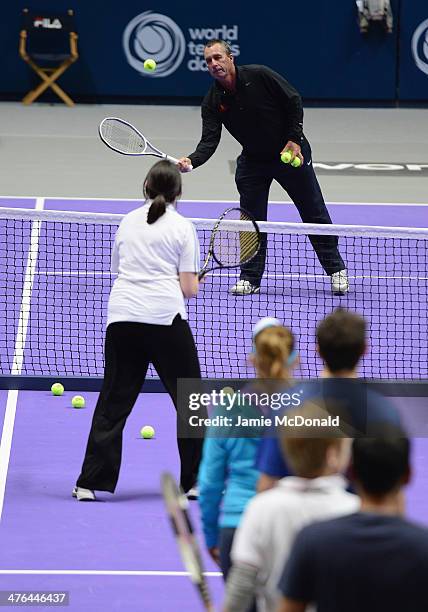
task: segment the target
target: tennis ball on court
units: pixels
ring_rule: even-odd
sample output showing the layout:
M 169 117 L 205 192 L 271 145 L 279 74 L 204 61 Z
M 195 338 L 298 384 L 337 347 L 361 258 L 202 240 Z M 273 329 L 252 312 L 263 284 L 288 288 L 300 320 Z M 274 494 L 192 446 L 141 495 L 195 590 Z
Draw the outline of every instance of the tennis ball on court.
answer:
M 286 164 L 288 164 L 290 161 L 292 157 L 292 153 L 289 151 L 284 151 L 281 155 L 281 161 Z
M 154 427 L 146 425 L 140 430 L 140 434 L 142 438 L 147 439 L 151 439 L 154 437 L 155 433 Z
M 301 166 L 301 161 L 299 157 L 295 157 L 293 161 L 291 163 L 292 167 L 297 168 Z
M 222 390 L 225 395 L 229 395 L 233 396 L 234 394 L 235 393 L 233 388 L 228 386 L 227 386 L 222 389 Z
M 148 71 L 153 71 L 155 70 L 157 65 L 156 64 L 155 60 L 151 59 L 146 59 L 144 62 L 144 69 Z
M 77 408 L 84 408 L 85 406 L 85 400 L 82 396 L 78 395 L 77 395 L 73 397 L 71 401 L 72 407 Z
M 59 396 L 63 395 L 64 391 L 64 386 L 60 383 L 54 383 L 51 387 L 51 391 L 54 396 Z

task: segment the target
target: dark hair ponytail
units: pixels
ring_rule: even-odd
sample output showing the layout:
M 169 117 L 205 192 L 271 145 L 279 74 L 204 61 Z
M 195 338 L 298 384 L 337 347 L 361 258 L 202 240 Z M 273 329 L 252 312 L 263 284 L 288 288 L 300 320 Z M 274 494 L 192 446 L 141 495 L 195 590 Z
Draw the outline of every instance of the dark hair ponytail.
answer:
M 166 202 L 165 198 L 163 194 L 158 194 L 153 200 L 148 213 L 147 220 L 148 224 L 153 224 L 165 213 L 166 209 Z
M 167 203 L 174 203 L 181 195 L 181 175 L 175 164 L 165 160 L 158 162 L 152 167 L 147 176 L 144 185 L 144 194 L 146 198 L 153 200 L 149 210 L 147 220 L 148 224 L 153 224 L 165 213 Z

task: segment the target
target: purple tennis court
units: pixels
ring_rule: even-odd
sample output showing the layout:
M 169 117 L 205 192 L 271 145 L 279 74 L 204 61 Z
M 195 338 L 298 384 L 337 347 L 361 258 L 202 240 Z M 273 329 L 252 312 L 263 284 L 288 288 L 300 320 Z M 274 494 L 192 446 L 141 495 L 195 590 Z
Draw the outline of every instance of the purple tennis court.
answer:
M 77 504 L 70 493 L 80 466 L 97 394 L 84 391 L 86 408 L 79 410 L 71 408 L 71 390 L 60 397 L 54 397 L 47 391 L 0 391 L 2 434 L 0 454 L 0 507 L 1 515 L 0 590 L 69 591 L 71 610 L 168 610 L 173 605 L 188 610 L 201 610 L 198 598 L 183 568 L 159 491 L 160 473 L 165 470 L 178 474 L 174 406 L 164 394 L 142 393 L 125 428 L 122 470 L 116 495 L 100 494 L 96 504 Z M 351 292 L 342 298 L 334 296 L 305 236 L 268 232 L 268 260 L 260 295 L 237 298 L 228 294 L 228 288 L 237 278 L 236 271 L 212 276 L 202 289 L 200 297 L 188 306 L 190 319 L 206 377 L 243 378 L 252 374 L 245 360 L 250 348 L 251 325 L 261 316 L 276 315 L 291 327 L 299 340 L 302 376 L 314 376 L 320 365 L 313 351 L 315 323 L 339 305 L 361 312 L 369 319 L 371 352 L 364 361 L 361 374 L 367 378 L 412 381 L 428 380 L 427 307 L 427 242 L 417 237 L 377 238 L 374 250 L 372 236 L 338 236 L 351 274 Z M 116 225 L 88 223 L 83 227 L 66 217 L 62 224 L 29 219 L 5 222 L 0 249 L 0 284 L 1 374 L 61 377 L 102 377 L 102 346 L 106 304 L 112 280 L 109 270 L 110 248 Z M 424 228 L 426 224 L 426 206 L 333 205 L 328 208 L 336 224 Z M 91 213 L 123 214 L 139 205 L 139 201 L 32 199 L 1 198 L 0 205 L 8 208 Z M 415 479 L 408 490 L 408 516 L 427 524 L 428 476 L 424 473 L 428 452 L 428 442 L 422 438 L 414 440 Z M 181 202 L 180 211 L 188 217 L 216 219 L 228 203 Z M 216 604 L 221 605 L 223 588 L 218 569 L 204 552 L 205 565 Z M 299 221 L 294 207 L 272 203 L 269 220 L 283 222 Z M 154 425 L 156 438 L 144 441 L 138 433 L 144 424 Z M 403 411 L 421 398 L 394 398 Z M 197 503 L 192 504 L 192 513 L 199 526 Z
M 309 230 L 300 224 L 288 227 L 286 223 L 260 224 L 268 245 L 265 271 L 259 295 L 240 297 L 230 296 L 229 289 L 237 280 L 239 271 L 232 269 L 209 275 L 203 284 L 197 298 L 188 302 L 189 320 L 195 336 L 204 378 L 243 378 L 253 375 L 246 360 L 251 347 L 251 328 L 260 317 L 276 316 L 293 330 L 298 340 L 301 377 L 315 377 L 320 367 L 314 345 L 314 331 L 317 323 L 339 305 L 363 313 L 368 323 L 371 350 L 361 362 L 360 375 L 368 379 L 423 380 L 428 378 L 427 304 L 428 234 L 416 228 L 423 223 L 423 207 L 406 207 L 406 216 L 398 217 L 398 207 L 393 207 L 397 228 L 380 230 L 382 215 L 375 216 L 369 207 L 347 206 L 348 220 L 344 225 L 314 227 L 313 233 L 323 230 L 319 240 L 326 240 L 337 234 L 340 251 L 348 269 L 351 285 L 349 293 L 339 297 L 332 294 L 329 277 L 325 274 L 306 235 Z M 3 212 L 0 266 L 4 286 L 2 363 L 1 375 L 9 374 L 16 356 L 15 340 L 20 341 L 20 374 L 30 376 L 103 377 L 103 343 L 107 302 L 113 278 L 110 272 L 111 247 L 121 214 L 136 206 L 138 202 L 116 202 L 115 215 L 109 215 L 113 205 L 111 201 L 63 201 L 46 199 L 33 214 L 13 208 Z M 182 213 L 192 217 L 202 210 L 216 217 L 225 206 L 224 201 L 213 205 L 183 202 L 181 206 Z M 202 255 L 207 255 L 213 221 L 193 219 L 201 242 Z M 273 219 L 281 215 L 287 220 L 288 207 L 273 206 Z M 75 215 L 72 206 L 79 209 L 96 208 L 97 214 Z M 410 231 L 402 227 L 411 211 L 414 226 Z M 358 217 L 366 219 L 364 227 L 355 227 Z

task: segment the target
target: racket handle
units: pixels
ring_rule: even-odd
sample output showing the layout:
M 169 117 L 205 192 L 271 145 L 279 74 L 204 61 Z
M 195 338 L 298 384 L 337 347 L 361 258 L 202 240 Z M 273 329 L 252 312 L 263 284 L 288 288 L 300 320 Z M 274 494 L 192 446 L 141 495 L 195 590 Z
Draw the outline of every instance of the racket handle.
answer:
M 166 159 L 178 165 L 179 161 L 178 159 L 168 155 L 166 155 Z M 189 169 L 186 171 L 189 172 L 193 170 L 193 166 L 191 165 L 189 165 Z

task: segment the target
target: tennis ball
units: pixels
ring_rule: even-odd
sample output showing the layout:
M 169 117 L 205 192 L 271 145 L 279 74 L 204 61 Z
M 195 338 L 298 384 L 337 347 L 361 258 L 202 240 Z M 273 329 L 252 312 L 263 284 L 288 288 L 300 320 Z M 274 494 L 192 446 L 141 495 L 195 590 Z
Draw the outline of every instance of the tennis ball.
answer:
M 233 396 L 234 394 L 235 393 L 233 388 L 228 386 L 227 386 L 222 389 L 222 390 L 225 395 L 229 395 Z
M 146 425 L 140 430 L 140 434 L 142 438 L 147 439 L 151 439 L 154 437 L 155 433 L 155 431 L 153 427 L 148 425 Z
M 288 151 L 284 151 L 281 155 L 281 161 L 286 164 L 288 164 L 290 161 L 292 157 L 292 156 L 291 152 L 287 150 Z
M 293 161 L 291 163 L 292 167 L 297 168 L 301 166 L 301 161 L 299 157 L 295 157 Z
M 85 400 L 82 396 L 78 395 L 77 395 L 73 397 L 71 401 L 72 407 L 77 408 L 84 408 L 85 406 Z
M 156 64 L 155 60 L 151 59 L 146 59 L 144 62 L 144 69 L 148 71 L 153 71 L 155 70 L 157 65 Z
M 64 391 L 64 386 L 60 383 L 54 383 L 51 387 L 51 391 L 54 396 L 59 396 L 63 395 Z

